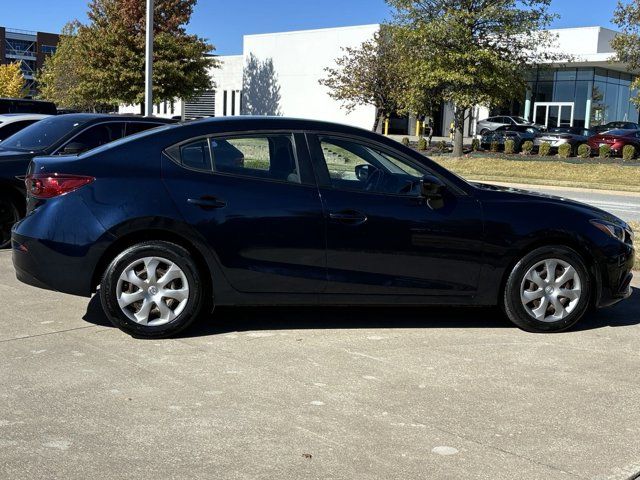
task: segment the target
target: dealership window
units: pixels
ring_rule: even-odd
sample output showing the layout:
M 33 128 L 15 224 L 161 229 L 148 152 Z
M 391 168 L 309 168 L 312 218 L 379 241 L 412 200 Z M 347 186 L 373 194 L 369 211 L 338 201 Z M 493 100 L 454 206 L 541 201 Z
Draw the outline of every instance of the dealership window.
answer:
M 223 116 L 227 116 L 227 109 L 228 97 L 228 93 L 226 89 L 223 93 Z

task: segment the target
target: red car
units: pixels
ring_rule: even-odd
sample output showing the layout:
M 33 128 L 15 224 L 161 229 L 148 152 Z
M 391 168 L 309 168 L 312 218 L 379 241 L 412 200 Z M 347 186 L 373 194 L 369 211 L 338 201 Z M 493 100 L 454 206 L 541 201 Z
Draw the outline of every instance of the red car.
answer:
M 597 152 L 600 146 L 605 144 L 610 146 L 612 155 L 622 155 L 623 148 L 627 145 L 633 145 L 636 149 L 636 156 L 640 151 L 640 130 L 627 130 L 618 129 L 614 130 L 611 130 L 595 135 L 588 139 L 588 143 L 593 152 Z

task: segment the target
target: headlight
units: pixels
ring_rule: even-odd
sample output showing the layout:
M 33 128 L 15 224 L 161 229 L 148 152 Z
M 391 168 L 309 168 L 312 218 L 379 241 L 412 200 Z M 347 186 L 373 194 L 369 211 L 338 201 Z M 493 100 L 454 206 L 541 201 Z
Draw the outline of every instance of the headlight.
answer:
M 612 237 L 622 242 L 626 241 L 625 240 L 625 231 L 624 227 L 608 222 L 600 220 L 591 220 L 591 224 L 600 230 Z

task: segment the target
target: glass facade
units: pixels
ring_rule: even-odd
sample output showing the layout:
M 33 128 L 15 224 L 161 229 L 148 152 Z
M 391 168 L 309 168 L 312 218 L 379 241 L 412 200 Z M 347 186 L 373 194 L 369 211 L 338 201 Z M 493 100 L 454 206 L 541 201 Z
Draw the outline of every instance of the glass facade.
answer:
M 635 76 L 626 73 L 602 68 L 565 68 L 561 69 L 541 69 L 530 73 L 527 97 L 531 101 L 521 105 L 519 114 L 533 119 L 535 103 L 573 103 L 573 125 L 577 127 L 594 126 L 614 121 L 626 121 L 637 122 L 639 118 L 638 108 L 631 101 L 639 92 L 631 87 Z M 570 110 L 565 109 L 557 114 L 550 105 L 550 118 L 555 121 L 557 115 L 565 117 Z M 567 118 L 561 118 L 561 123 L 566 123 Z M 540 118 L 535 119 L 540 122 Z

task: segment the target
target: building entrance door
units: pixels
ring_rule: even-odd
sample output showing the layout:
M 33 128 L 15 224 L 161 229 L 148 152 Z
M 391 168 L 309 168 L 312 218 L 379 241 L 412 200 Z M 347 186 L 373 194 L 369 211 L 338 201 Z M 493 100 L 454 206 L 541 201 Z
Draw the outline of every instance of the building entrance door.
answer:
M 573 127 L 574 115 L 574 102 L 536 102 L 534 105 L 533 123 L 544 124 L 546 128 L 562 127 Z

